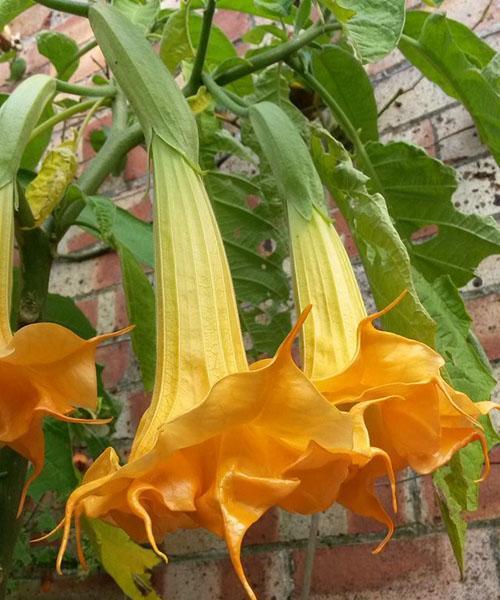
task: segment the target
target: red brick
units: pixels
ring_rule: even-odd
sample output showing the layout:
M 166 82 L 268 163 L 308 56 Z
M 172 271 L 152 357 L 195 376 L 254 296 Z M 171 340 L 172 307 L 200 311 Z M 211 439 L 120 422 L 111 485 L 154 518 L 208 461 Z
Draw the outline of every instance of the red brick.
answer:
M 23 37 L 28 37 L 43 29 L 47 29 L 50 27 L 50 23 L 52 11 L 46 7 L 38 4 L 31 7 L 13 20 L 9 26 L 13 35 L 19 34 Z
M 500 293 L 495 293 L 487 296 L 478 298 L 467 302 L 467 308 L 473 319 L 473 323 L 474 329 L 490 360 L 496 360 L 500 358 L 500 338 L 499 334 L 500 314 Z
M 95 290 L 99 290 L 121 282 L 121 274 L 120 261 L 118 255 L 114 252 L 101 256 L 96 262 L 96 266 L 94 276 L 93 287 Z
M 261 553 L 252 555 L 244 554 L 242 560 L 246 576 L 256 595 L 259 600 L 282 600 L 288 597 L 291 590 L 291 582 L 288 581 L 289 577 L 287 560 L 285 555 L 277 552 Z M 220 600 L 248 600 L 248 599 L 230 561 L 226 560 L 218 563 L 220 575 Z
M 265 513 L 256 523 L 254 523 L 248 531 L 244 539 L 244 545 L 267 543 L 273 542 L 278 540 L 279 532 L 278 534 L 279 526 L 279 516 L 278 509 L 274 508 Z
M 90 297 L 92 298 L 83 299 L 76 302 L 76 304 L 80 310 L 84 313 L 94 328 L 97 326 L 98 314 L 98 302 L 97 297 Z
M 214 18 L 214 23 L 233 41 L 241 38 L 246 31 L 251 27 L 251 19 L 248 14 L 227 10 L 218 10 Z
M 130 341 L 124 340 L 104 345 L 99 347 L 96 352 L 96 362 L 104 366 L 103 375 L 103 383 L 108 388 L 114 388 L 124 377 L 131 363 L 131 356 Z
M 110 126 L 112 122 L 111 114 L 107 114 L 93 120 L 87 127 L 84 135 L 82 147 L 82 157 L 84 161 L 86 161 L 94 157 L 96 153 L 93 149 L 90 140 L 91 132 L 101 129 L 105 126 Z
M 145 176 L 147 171 L 148 163 L 148 158 L 146 150 L 141 146 L 137 146 L 130 151 L 128 155 L 124 176 L 125 180 L 128 181 L 134 180 Z
M 382 553 L 376 555 L 372 554 L 373 544 L 349 545 L 317 550 L 315 560 L 313 573 L 312 592 L 318 594 L 327 593 L 333 590 L 337 593 L 348 592 L 352 593 L 381 588 L 396 579 L 401 579 L 410 573 L 420 572 L 426 574 L 440 571 L 442 563 L 441 555 L 445 539 L 440 536 L 430 536 L 421 538 L 391 541 Z M 296 569 L 295 575 L 296 589 L 300 589 L 303 579 L 304 553 L 297 551 L 293 557 Z
M 28 598 L 35 600 L 39 599 L 48 600 L 79 600 L 84 597 L 87 600 L 102 600 L 103 597 L 107 600 L 123 600 L 123 593 L 113 580 L 106 574 L 95 574 L 88 576 L 84 579 L 80 576 L 70 576 L 66 575 L 60 577 L 50 572 L 45 574 L 37 581 L 25 581 L 18 583 L 14 590 L 14 596 L 20 600 Z
M 104 56 L 100 48 L 96 47 L 81 57 L 78 67 L 71 79 L 76 82 L 82 82 L 91 76 L 97 73 L 104 74 L 106 63 Z
M 131 425 L 134 430 L 136 429 L 142 416 L 151 403 L 151 393 L 141 390 L 133 393 L 129 395 L 128 401 L 131 420 Z
M 80 16 L 70 16 L 56 26 L 53 30 L 63 33 L 74 40 L 79 45 L 89 41 L 94 36 L 88 19 Z
M 84 249 L 88 248 L 96 243 L 96 238 L 90 234 L 84 231 L 78 231 L 67 240 L 66 248 L 68 253 L 78 252 Z

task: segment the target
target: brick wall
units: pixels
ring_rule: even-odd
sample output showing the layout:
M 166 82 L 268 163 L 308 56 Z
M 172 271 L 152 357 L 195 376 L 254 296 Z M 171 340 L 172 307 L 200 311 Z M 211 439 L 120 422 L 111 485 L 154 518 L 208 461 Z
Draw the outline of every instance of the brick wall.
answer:
M 480 510 L 471 516 L 467 579 L 461 583 L 428 478 L 401 473 L 398 488 L 400 507 L 397 535 L 382 554 L 374 557 L 370 552 L 381 532 L 377 523 L 351 514 L 337 506 L 322 515 L 311 600 L 395 600 L 400 598 L 434 600 L 460 599 L 489 600 L 500 596 L 500 544 L 500 452 L 492 457 L 492 476 L 482 485 Z M 399 89 L 406 90 L 380 117 L 382 140 L 403 139 L 424 146 L 428 152 L 457 168 L 462 182 L 454 198 L 461 211 L 500 216 L 500 193 L 497 167 L 480 142 L 469 115 L 460 105 L 422 77 L 402 57 L 398 51 L 370 68 L 380 107 Z M 272 510 L 248 532 L 243 560 L 251 581 L 261 600 L 299 598 L 310 519 Z M 224 543 L 202 530 L 171 534 L 164 546 L 172 561 L 155 574 L 156 581 L 168 600 L 237 600 L 245 598 L 226 556 Z M 78 262 L 58 261 L 51 277 L 51 291 L 76 298 L 78 304 L 100 332 L 121 328 L 126 322 L 118 259 L 113 253 Z M 111 340 L 99 350 L 98 359 L 104 366 L 105 384 L 124 404 L 117 432 L 117 443 L 125 449 L 149 398 L 143 391 L 127 337 Z M 482 262 L 476 279 L 463 291 L 477 333 L 497 371 L 500 375 L 500 346 L 497 328 L 500 321 L 500 257 L 492 257 Z M 21 36 L 29 73 L 51 71 L 45 59 L 37 53 L 34 36 L 38 30 L 52 28 L 70 35 L 81 45 L 92 36 L 86 19 L 57 13 L 36 5 L 16 20 L 10 29 Z M 18 598 L 77 599 L 105 598 L 111 600 L 124 597 L 105 576 L 94 576 L 77 584 L 70 576 L 54 578 L 48 586 L 46 573 L 43 585 L 41 577 L 23 582 Z M 103 189 L 114 197 L 117 203 L 142 218 L 151 219 L 150 202 L 145 196 L 146 153 L 139 147 L 129 154 L 124 180 L 109 178 Z M 477 33 L 495 47 L 499 42 L 499 8 L 486 0 L 447 0 L 442 4 L 448 15 L 476 28 Z M 219 11 L 215 21 L 235 41 L 251 24 L 248 16 Z M 85 251 L 93 244 L 92 237 L 75 229 L 70 231 L 60 247 L 61 254 Z M 104 63 L 98 48 L 84 57 L 73 81 L 84 81 Z M 363 289 L 368 288 L 353 245 L 346 240 Z M 94 155 L 88 143 L 83 148 L 83 163 Z M 0 83 L 9 75 L 6 65 L 0 64 Z M 378 491 L 389 499 L 388 485 L 381 481 Z M 338 227 L 348 235 L 339 218 Z

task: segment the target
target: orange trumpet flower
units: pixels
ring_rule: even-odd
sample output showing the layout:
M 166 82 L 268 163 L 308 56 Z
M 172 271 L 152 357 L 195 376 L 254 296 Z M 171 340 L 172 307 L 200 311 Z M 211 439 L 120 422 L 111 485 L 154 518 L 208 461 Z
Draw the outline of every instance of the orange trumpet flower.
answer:
M 10 181 L 0 189 L 0 388 L 1 392 L 0 413 L 0 446 L 9 446 L 30 461 L 33 465 L 33 471 L 24 486 L 19 506 L 20 513 L 30 484 L 41 472 L 44 462 L 44 451 L 43 418 L 49 416 L 65 421 L 83 423 L 100 424 L 108 421 L 72 418 L 68 415 L 78 406 L 95 410 L 97 403 L 97 390 L 94 354 L 97 345 L 111 336 L 119 335 L 126 330 L 85 340 L 60 325 L 49 323 L 39 323 L 26 326 L 13 334 L 10 327 L 10 310 L 13 238 L 14 184 Z
M 377 502 L 372 485 L 376 477 L 387 473 L 394 484 L 390 462 L 385 451 L 371 448 L 363 417 L 365 407 L 362 403 L 344 412 L 325 399 L 293 361 L 290 349 L 310 309 L 306 309 L 274 358 L 247 367 L 230 274 L 221 239 L 202 180 L 189 163 L 155 136 L 152 147 L 155 172 L 155 219 L 158 343 L 157 373 L 151 406 L 141 420 L 128 463 L 121 467 L 114 449 L 108 449 L 87 472 L 80 487 L 71 494 L 66 509 L 63 540 L 58 559 L 59 570 L 74 515 L 78 538 L 80 517 L 102 518 L 124 529 L 135 541 L 148 541 L 158 554 L 162 554 L 157 544 L 168 532 L 180 528 L 203 527 L 226 539 L 231 559 L 249 597 L 256 598 L 245 577 L 240 559 L 241 542 L 248 528 L 272 506 L 306 514 L 327 509 L 337 498 L 345 481 L 357 485 L 357 509 L 384 522 L 392 529 L 392 522 Z

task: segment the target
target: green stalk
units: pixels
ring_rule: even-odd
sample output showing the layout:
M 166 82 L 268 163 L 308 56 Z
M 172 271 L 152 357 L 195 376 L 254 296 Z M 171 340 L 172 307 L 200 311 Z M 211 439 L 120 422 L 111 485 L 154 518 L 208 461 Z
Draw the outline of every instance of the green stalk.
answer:
M 183 91 L 184 95 L 188 97 L 194 95 L 201 84 L 202 78 L 202 73 L 208 47 L 213 17 L 215 12 L 216 4 L 216 0 L 208 0 L 206 8 L 203 15 L 203 21 L 198 48 L 190 78 Z
M 9 448 L 5 447 L 0 450 L 0 600 L 4 600 L 7 592 L 7 586 L 11 569 L 14 549 L 22 521 L 17 515 L 18 506 L 27 470 L 27 460 Z
M 219 86 L 215 82 L 212 77 L 205 73 L 202 76 L 202 80 L 208 90 L 214 98 L 229 109 L 233 113 L 241 117 L 248 117 L 248 108 L 231 97 Z
M 79 85 L 60 80 L 56 80 L 56 87 L 57 91 L 80 96 L 89 96 L 93 97 L 108 96 L 113 97 L 116 93 L 116 88 L 112 85 L 88 86 Z
M 49 129 L 50 129 L 58 123 L 66 120 L 77 114 L 92 108 L 96 102 L 95 100 L 88 100 L 72 106 L 67 109 L 56 114 L 46 120 L 33 130 L 30 138 L 30 142 L 39 135 Z
M 279 45 L 250 59 L 244 63 L 233 67 L 219 74 L 215 74 L 214 78 L 217 84 L 221 85 L 225 85 L 229 83 L 275 63 L 284 60 L 289 56 L 308 44 L 321 35 L 340 29 L 340 24 L 336 23 L 328 23 L 328 24 L 317 26 L 311 28 L 301 35 L 289 41 Z
M 64 12 L 81 16 L 88 16 L 88 11 L 90 6 L 89 3 L 84 0 L 38 0 L 38 3 L 58 11 Z

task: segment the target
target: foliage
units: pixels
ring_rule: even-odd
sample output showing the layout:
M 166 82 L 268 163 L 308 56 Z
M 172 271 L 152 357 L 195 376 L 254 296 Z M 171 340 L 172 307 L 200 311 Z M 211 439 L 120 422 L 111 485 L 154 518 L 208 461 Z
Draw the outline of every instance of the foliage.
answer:
M 10 61 L 12 86 L 27 91 L 16 115 L 9 116 L 0 159 L 0 188 L 17 175 L 16 201 L 19 242 L 34 227 L 44 236 L 54 255 L 67 228 L 76 225 L 119 254 L 128 318 L 136 326 L 130 334 L 145 390 L 153 389 L 156 359 L 153 239 L 152 226 L 117 205 L 98 188 L 114 164 L 114 176 L 121 176 L 128 151 L 144 137 L 148 151 L 155 135 L 182 154 L 202 175 L 218 221 L 230 265 L 248 355 L 252 360 L 273 354 L 290 328 L 292 310 L 288 236 L 283 201 L 289 201 L 307 220 L 313 203 L 323 203 L 323 188 L 304 166 L 309 155 L 297 141 L 305 140 L 323 184 L 329 191 L 348 224 L 378 306 L 381 310 L 406 288 L 408 296 L 382 319 L 385 328 L 435 347 L 447 361 L 442 373 L 453 386 L 477 401 L 489 399 L 494 383 L 489 364 L 475 336 L 459 290 L 472 280 L 481 261 L 500 252 L 500 234 L 493 218 L 457 211 L 452 198 L 459 184 L 455 170 L 413 144 L 402 141 L 379 142 L 377 101 L 365 67 L 399 49 L 416 69 L 469 112 L 481 139 L 496 161 L 500 161 L 500 59 L 493 49 L 468 27 L 437 12 L 440 0 L 426 0 L 427 11 L 406 10 L 404 0 L 219 0 L 217 9 L 253 15 L 262 19 L 242 35 L 247 48 L 237 47 L 223 30 L 209 22 L 210 2 L 183 0 L 177 10 L 162 10 L 157 0 L 113 0 L 114 9 L 96 2 L 87 13 L 96 38 L 122 88 L 103 70 L 86 89 L 71 82 L 82 55 L 90 49 L 59 32 L 42 30 L 36 37 L 37 51 L 52 63 L 58 81 L 43 75 L 26 77 L 26 66 L 14 47 L 0 55 L 0 61 Z M 100 429 L 46 420 L 45 431 L 47 451 L 44 472 L 30 488 L 32 514 L 17 543 L 16 558 L 19 569 L 32 561 L 49 565 L 54 557 L 50 546 L 40 545 L 31 558 L 25 548 L 28 535 L 54 526 L 51 504 L 61 505 L 80 479 L 72 457 L 78 448 L 94 459 L 112 442 L 113 425 Z M 466 524 L 462 513 L 477 509 L 477 480 L 482 460 L 477 444 L 470 444 L 435 475 L 436 493 L 459 566 L 463 573 Z M 130 598 L 154 598 L 149 573 L 157 559 L 106 523 L 90 522 L 86 524 L 92 552 Z M 91 141 L 97 156 L 77 173 L 78 140 L 56 141 L 57 124 L 73 118 L 76 101 L 58 95 L 60 91 L 93 98 L 102 89 L 110 91 L 102 106 L 111 111 L 112 125 L 93 131 Z M 96 333 L 71 299 L 48 293 L 46 278 L 42 318 L 64 325 L 86 339 Z M 166 69 L 185 83 L 201 144 L 197 148 L 194 120 L 184 116 Z M 0 30 L 34 3 L 24 0 L 0 1 Z M 118 417 L 119 409 L 103 387 L 99 370 L 100 417 Z M 26 281 L 13 289 L 14 319 Z M 159 42 L 158 58 L 145 62 L 151 43 Z M 498 441 L 488 421 L 484 422 L 490 448 Z M 60 5 L 75 13 L 71 0 L 60 0 Z M 303 36 L 309 36 L 305 43 L 293 46 Z

